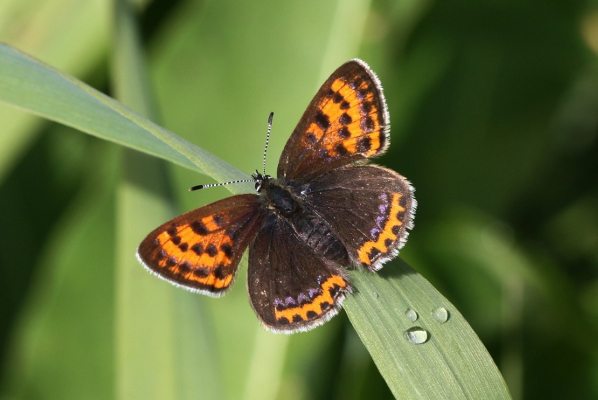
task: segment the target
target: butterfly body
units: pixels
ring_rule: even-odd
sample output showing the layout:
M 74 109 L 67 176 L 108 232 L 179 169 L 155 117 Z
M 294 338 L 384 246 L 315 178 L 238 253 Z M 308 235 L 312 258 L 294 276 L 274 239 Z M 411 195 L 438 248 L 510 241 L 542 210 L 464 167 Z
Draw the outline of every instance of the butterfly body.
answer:
M 149 234 L 139 247 L 137 255 L 143 265 L 158 276 L 184 288 L 213 296 L 220 296 L 230 287 L 244 250 L 249 246 L 248 267 L 248 291 L 252 306 L 263 325 L 271 331 L 289 333 L 311 329 L 325 322 L 337 313 L 345 296 L 353 290 L 344 269 L 358 267 L 372 271 L 380 269 L 385 261 L 395 257 L 405 242 L 412 226 L 416 203 L 410 183 L 401 175 L 387 168 L 365 164 L 369 158 L 384 153 L 389 143 L 389 119 L 381 86 L 376 76 L 362 60 L 351 60 L 338 68 L 322 86 L 309 105 L 287 143 L 279 161 L 277 178 L 256 172 L 253 176 L 257 193 L 233 196 L 186 213 L 164 224 Z
M 334 234 L 324 219 L 319 216 L 311 209 L 306 195 L 309 191 L 309 184 L 303 184 L 283 178 L 276 179 L 266 176 L 260 184 L 260 202 L 266 215 L 265 225 L 272 225 L 278 217 L 288 223 L 299 239 L 310 247 L 320 256 L 344 266 L 349 266 L 348 255 L 342 243 Z M 258 181 L 261 175 L 257 177 Z

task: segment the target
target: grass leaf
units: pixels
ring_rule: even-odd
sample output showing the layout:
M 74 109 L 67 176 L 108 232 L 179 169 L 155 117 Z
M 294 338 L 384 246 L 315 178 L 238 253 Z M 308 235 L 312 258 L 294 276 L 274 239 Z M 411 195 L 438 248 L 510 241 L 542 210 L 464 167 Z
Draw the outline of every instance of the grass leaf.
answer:
M 168 160 L 182 166 L 208 174 L 219 181 L 237 179 L 247 174 L 189 142 L 134 112 L 120 103 L 62 72 L 52 68 L 5 44 L 0 44 L 0 100 L 47 118 L 75 128 L 98 137 Z M 235 185 L 231 190 L 248 189 L 249 185 Z
M 454 306 L 420 275 L 398 258 L 387 264 L 379 273 L 374 274 L 362 271 L 353 271 L 351 278 L 357 292 L 345 301 L 344 307 L 352 323 L 396 398 L 510 399 L 509 392 L 503 379 L 492 359 L 473 330 Z M 407 330 L 419 328 L 423 343 L 416 344 L 408 339 Z M 445 323 L 442 317 L 443 308 L 447 313 Z

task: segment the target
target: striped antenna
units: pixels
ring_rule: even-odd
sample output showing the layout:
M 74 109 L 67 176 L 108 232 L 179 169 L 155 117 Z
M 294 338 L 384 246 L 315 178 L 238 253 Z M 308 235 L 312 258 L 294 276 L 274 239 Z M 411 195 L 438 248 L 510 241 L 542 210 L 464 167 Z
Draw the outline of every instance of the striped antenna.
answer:
M 220 183 L 208 184 L 202 185 L 204 184 L 194 186 L 189 189 L 189 191 L 194 191 L 207 188 L 214 187 L 222 186 L 232 184 L 251 182 L 256 181 L 256 177 L 251 179 L 244 179 L 226 182 Z M 266 157 L 269 140 L 272 124 L 273 117 L 274 113 L 271 112 L 268 119 L 268 125 L 266 141 L 264 153 L 263 158 L 263 166 L 264 176 L 266 176 L 265 171 L 266 161 Z M 259 176 L 260 176 L 256 169 L 256 173 L 255 177 Z
M 249 182 L 253 182 L 253 179 L 243 179 L 241 180 L 232 181 L 221 183 L 209 184 L 201 185 L 197 185 L 190 188 L 189 191 L 193 191 L 202 189 L 207 188 L 221 186 L 232 184 L 242 183 Z
M 268 125 L 267 134 L 264 152 L 263 157 L 263 174 L 265 177 L 266 173 L 266 160 L 267 152 L 271 130 L 274 112 L 271 112 L 268 119 Z

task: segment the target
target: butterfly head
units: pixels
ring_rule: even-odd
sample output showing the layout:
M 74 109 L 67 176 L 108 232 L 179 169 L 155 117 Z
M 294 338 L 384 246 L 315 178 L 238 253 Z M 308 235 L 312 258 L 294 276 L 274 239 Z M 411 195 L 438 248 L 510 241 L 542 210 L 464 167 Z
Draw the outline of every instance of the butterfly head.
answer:
M 263 175 L 256 170 L 256 171 L 252 176 L 253 181 L 254 180 L 255 184 L 255 188 L 258 193 L 261 192 L 262 188 L 269 183 L 272 179 L 273 178 L 269 175 L 265 174 Z

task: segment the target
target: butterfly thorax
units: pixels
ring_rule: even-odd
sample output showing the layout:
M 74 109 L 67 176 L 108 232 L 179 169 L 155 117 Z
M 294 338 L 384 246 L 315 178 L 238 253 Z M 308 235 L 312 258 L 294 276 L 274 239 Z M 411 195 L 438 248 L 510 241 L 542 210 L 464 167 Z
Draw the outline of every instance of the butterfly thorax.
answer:
M 330 260 L 346 266 L 349 262 L 348 254 L 345 247 L 322 218 L 312 211 L 304 198 L 304 194 L 307 190 L 307 186 L 285 178 L 275 179 L 268 175 L 258 174 L 254 176 L 262 207 L 266 210 L 269 220 L 273 223 L 277 219 L 281 218 L 289 222 L 299 237 L 318 254 Z
M 274 211 L 274 210 L 282 216 L 288 218 L 301 209 L 300 200 L 297 196 L 297 185 L 294 185 L 293 182 L 287 182 L 278 180 L 266 175 L 261 184 L 261 186 L 258 191 L 263 199 L 263 205 L 266 209 Z

